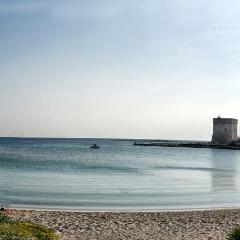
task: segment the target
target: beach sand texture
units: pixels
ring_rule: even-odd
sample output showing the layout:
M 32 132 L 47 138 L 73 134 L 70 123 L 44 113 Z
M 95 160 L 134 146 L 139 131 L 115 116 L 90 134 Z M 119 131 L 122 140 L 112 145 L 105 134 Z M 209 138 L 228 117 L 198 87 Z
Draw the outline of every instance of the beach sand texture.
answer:
M 69 240 L 82 239 L 87 240 L 126 239 L 151 240 L 149 239 L 174 240 L 182 239 L 193 240 L 193 239 L 204 240 L 210 239 L 219 240 L 226 239 L 227 234 L 235 227 L 240 225 L 240 209 L 205 210 L 197 211 L 162 212 L 75 212 L 53 211 L 19 210 L 9 209 L 5 212 L 14 218 L 28 220 L 45 225 L 57 231 L 60 235 L 62 240 L 68 239 Z

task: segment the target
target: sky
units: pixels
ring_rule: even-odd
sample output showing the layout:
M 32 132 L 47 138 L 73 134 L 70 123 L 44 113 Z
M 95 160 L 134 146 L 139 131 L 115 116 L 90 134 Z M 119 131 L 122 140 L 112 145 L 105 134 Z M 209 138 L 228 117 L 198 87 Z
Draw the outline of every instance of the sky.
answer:
M 239 95 L 240 83 L 240 2 L 236 0 L 204 0 L 198 1 L 184 0 L 72 0 L 0 0 L 0 136 L 37 137 L 90 137 L 178 139 L 210 140 L 212 133 L 212 118 L 218 116 L 240 118 L 240 99 Z

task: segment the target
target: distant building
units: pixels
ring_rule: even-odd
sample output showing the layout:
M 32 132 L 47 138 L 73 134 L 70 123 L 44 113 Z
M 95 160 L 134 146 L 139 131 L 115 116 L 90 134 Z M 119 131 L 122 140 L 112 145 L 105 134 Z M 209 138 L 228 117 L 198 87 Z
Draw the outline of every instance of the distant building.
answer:
M 229 118 L 223 118 L 219 117 L 217 118 L 213 118 L 213 128 L 212 143 L 215 144 L 228 144 L 237 141 L 238 139 L 237 129 L 238 121 L 237 119 Z

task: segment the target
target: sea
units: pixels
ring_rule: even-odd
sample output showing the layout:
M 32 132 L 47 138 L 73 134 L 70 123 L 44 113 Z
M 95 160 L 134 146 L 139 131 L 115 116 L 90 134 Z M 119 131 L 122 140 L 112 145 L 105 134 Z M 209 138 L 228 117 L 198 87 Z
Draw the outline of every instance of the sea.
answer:
M 100 139 L 55 139 L 33 138 L 0 138 L 0 206 L 7 207 L 57 209 L 80 210 L 88 211 L 97 210 L 144 210 L 164 210 L 223 207 L 235 207 L 240 206 L 240 151 L 235 150 L 205 149 L 151 146 L 153 147 L 137 146 L 133 145 L 134 140 Z M 97 144 L 100 149 L 91 149 L 90 144 Z

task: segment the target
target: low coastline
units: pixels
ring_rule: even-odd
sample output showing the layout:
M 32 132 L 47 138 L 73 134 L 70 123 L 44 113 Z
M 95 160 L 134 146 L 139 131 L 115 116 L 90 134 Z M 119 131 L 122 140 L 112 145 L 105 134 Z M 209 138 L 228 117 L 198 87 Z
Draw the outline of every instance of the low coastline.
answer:
M 17 219 L 28 220 L 50 227 L 60 234 L 61 240 L 89 239 L 158 239 L 171 240 L 182 239 L 191 240 L 196 239 L 201 240 L 212 239 L 221 240 L 226 239 L 227 234 L 234 228 L 240 224 L 240 208 L 232 208 L 200 209 L 184 209 L 169 211 L 99 211 L 78 211 L 44 210 L 40 209 L 36 210 L 16 209 L 10 208 L 5 210 L 6 214 Z

